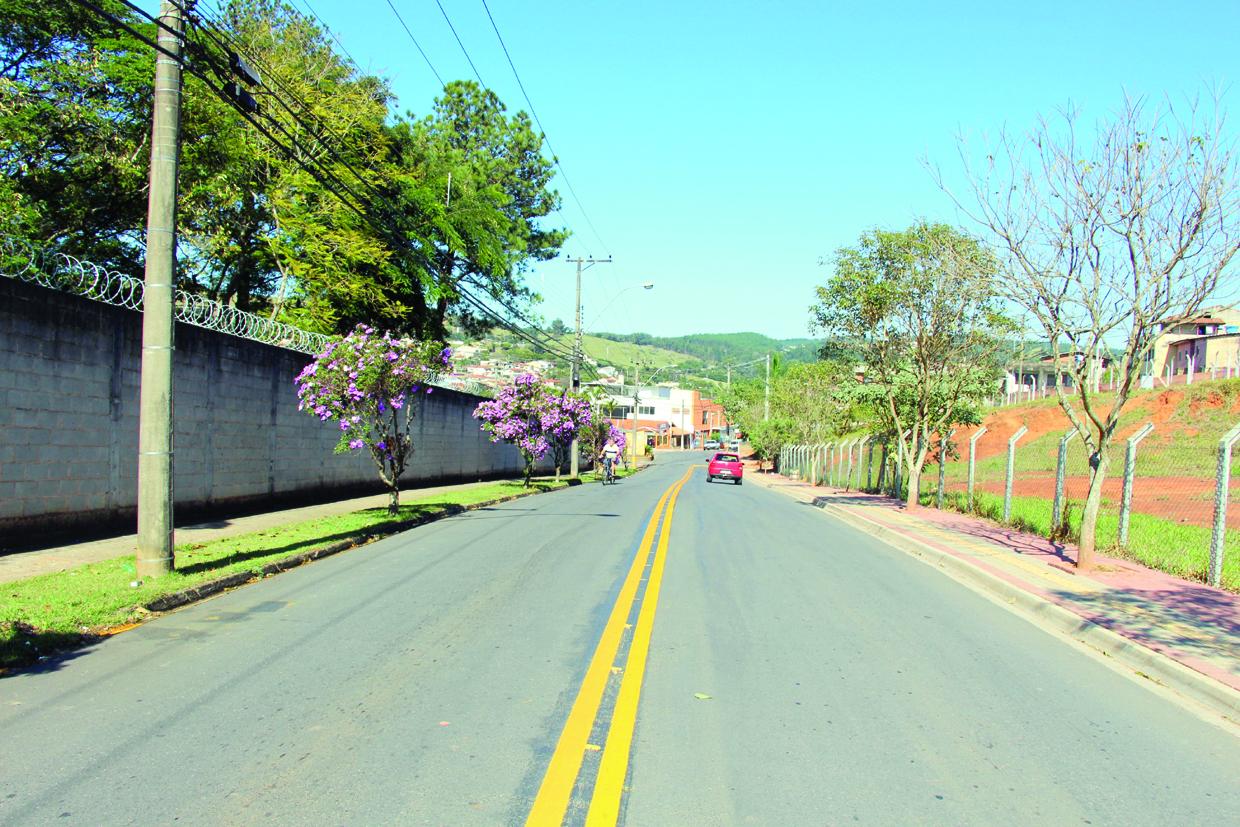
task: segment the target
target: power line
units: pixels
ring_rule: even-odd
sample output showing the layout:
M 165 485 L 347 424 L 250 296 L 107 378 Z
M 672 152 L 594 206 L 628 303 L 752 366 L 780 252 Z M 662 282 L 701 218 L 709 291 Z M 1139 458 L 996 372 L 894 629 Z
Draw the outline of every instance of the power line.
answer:
M 282 142 L 266 127 L 199 69 L 184 58 L 174 55 L 124 21 L 89 0 L 72 0 L 126 31 L 161 54 L 176 59 L 186 71 L 199 79 L 208 89 L 231 105 L 254 128 L 295 163 L 317 180 L 344 205 L 384 236 L 390 228 L 385 224 L 376 222 L 375 217 L 365 208 L 367 204 L 334 173 L 315 160 L 300 156 Z M 449 274 L 446 278 L 449 286 L 466 302 L 531 344 L 540 351 L 563 358 L 569 358 L 568 352 L 549 344 L 550 336 L 527 319 L 497 295 L 492 296 L 529 324 L 542 338 L 524 330 L 472 294 L 464 285 Z M 128 7 L 160 28 L 169 29 L 166 25 L 127 0 L 121 0 Z M 390 238 L 396 245 L 420 254 L 403 239 Z M 357 171 L 337 157 L 361 182 L 374 189 Z M 211 62 L 208 54 L 202 50 L 203 59 L 215 71 L 220 71 L 218 65 Z M 282 124 L 268 116 L 264 117 L 288 136 Z M 344 188 L 359 204 L 344 197 L 336 187 Z M 204 32 L 219 44 L 217 33 Z M 290 107 L 281 102 L 285 109 L 297 120 Z M 323 147 L 334 155 L 330 147 Z M 375 191 L 382 201 L 382 194 Z
M 318 20 L 324 29 L 340 47 L 343 53 L 354 66 L 359 67 L 358 63 L 349 52 L 340 38 L 326 23 L 311 6 L 308 0 L 299 0 L 314 19 Z
M 512 59 L 494 18 L 487 4 L 486 0 L 482 0 L 482 4 L 524 98 L 537 125 L 542 133 L 543 139 L 552 155 L 552 159 L 588 225 L 606 252 L 610 254 L 608 246 L 599 234 L 569 179 L 565 170 L 549 140 L 547 133 L 540 120 Z
M 438 81 L 441 87 L 447 86 L 446 84 L 409 28 L 391 0 L 385 0 L 406 32 L 408 36 Z
M 480 85 L 485 88 L 486 84 L 482 79 L 478 70 L 455 28 L 440 0 L 435 0 L 436 4 L 448 25 Z

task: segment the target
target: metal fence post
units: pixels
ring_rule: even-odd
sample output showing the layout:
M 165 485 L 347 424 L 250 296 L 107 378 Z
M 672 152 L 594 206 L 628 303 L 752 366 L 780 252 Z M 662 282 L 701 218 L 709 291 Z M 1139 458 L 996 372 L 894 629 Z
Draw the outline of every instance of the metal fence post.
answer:
M 1240 437 L 1240 424 L 1237 424 L 1220 439 L 1218 449 L 1218 460 L 1216 476 L 1215 511 L 1209 561 L 1209 584 L 1218 588 L 1221 582 L 1226 524 L 1226 514 L 1229 492 L 1231 457 L 1232 446 Z
M 866 444 L 869 440 L 869 434 L 868 434 L 857 440 L 857 491 L 861 490 L 861 460 L 863 451 L 866 450 Z M 852 480 L 849 476 L 849 485 L 852 485 Z
M 843 448 L 843 442 L 837 442 L 832 448 L 829 463 L 829 471 L 830 475 L 829 484 L 834 487 L 838 482 L 838 467 L 842 458 Z
M 976 451 L 976 443 L 981 436 L 986 433 L 988 428 L 983 426 L 970 437 L 968 460 L 967 483 L 967 512 L 973 512 L 974 502 L 975 465 Z
M 854 468 L 853 451 L 858 442 L 856 438 L 846 441 L 847 466 L 843 468 L 843 472 L 841 480 L 842 486 L 847 491 L 851 486 L 852 473 Z
M 1014 455 L 1017 441 L 1027 432 L 1028 428 L 1022 425 L 1009 439 L 1008 446 L 1003 514 L 1003 522 L 1007 523 L 1010 519 L 1014 468 Z
M 955 433 L 957 429 L 951 429 L 945 438 L 940 437 L 938 487 L 936 501 L 936 505 L 939 510 L 943 510 L 944 504 L 945 474 L 945 465 L 947 442 Z
M 885 440 L 881 445 L 880 461 L 880 465 L 876 482 L 876 490 L 881 493 L 886 491 L 888 459 L 888 453 L 889 451 L 888 444 Z
M 821 484 L 825 475 L 825 470 L 824 465 L 827 452 L 831 443 L 818 444 L 816 451 L 818 457 L 819 477 L 816 484 Z
M 870 491 L 873 486 L 873 470 L 874 446 L 872 442 L 867 446 L 866 465 L 866 483 L 865 490 Z
M 1137 444 L 1149 434 L 1154 428 L 1154 424 L 1150 422 L 1145 425 L 1127 440 L 1122 493 L 1119 517 L 1118 543 L 1121 547 L 1125 547 L 1128 541 L 1129 519 L 1131 508 L 1131 503 Z
M 1060 526 L 1062 513 L 1068 444 L 1078 434 L 1074 427 L 1065 433 L 1059 441 L 1055 485 L 1052 512 L 1052 532 Z

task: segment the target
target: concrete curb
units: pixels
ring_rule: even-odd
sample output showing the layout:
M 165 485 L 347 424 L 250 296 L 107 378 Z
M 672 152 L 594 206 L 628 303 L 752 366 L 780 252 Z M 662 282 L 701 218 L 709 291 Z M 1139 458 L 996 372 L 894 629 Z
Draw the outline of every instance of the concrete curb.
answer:
M 882 524 L 816 498 L 813 504 L 829 515 L 865 532 L 894 548 L 917 557 L 927 564 L 935 566 L 962 583 L 999 599 L 1031 620 L 1063 634 L 1102 653 L 1136 673 L 1195 702 L 1234 725 L 1240 723 L 1240 693 L 1172 659 L 1008 582 L 952 555 L 894 531 Z

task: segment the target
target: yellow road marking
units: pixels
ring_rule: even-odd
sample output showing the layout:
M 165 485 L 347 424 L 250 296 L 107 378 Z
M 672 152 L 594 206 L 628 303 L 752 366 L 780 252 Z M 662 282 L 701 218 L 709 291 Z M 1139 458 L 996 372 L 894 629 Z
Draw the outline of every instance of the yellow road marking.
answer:
M 676 499 L 688 476 L 679 481 L 672 492 L 662 526 L 648 585 L 643 598 L 638 620 L 627 658 L 624 674 L 610 724 L 586 822 L 586 827 L 606 827 L 616 824 L 627 771 L 640 695 L 658 601 Z
M 527 827 L 544 827 L 561 824 L 570 801 L 573 787 L 580 770 L 590 735 L 637 591 L 664 505 L 693 472 L 692 467 L 682 478 L 667 489 L 658 502 L 646 528 L 633 563 L 627 575 L 599 641 L 526 821 Z

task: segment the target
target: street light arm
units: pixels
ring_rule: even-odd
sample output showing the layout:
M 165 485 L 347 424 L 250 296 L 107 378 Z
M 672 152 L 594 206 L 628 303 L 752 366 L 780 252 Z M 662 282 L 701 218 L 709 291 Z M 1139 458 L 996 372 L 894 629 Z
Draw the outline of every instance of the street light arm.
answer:
M 585 328 L 593 330 L 595 323 L 601 319 L 606 312 L 624 293 L 637 289 L 651 290 L 655 286 L 654 282 L 645 282 L 645 283 L 624 288 L 611 298 L 603 308 Z

